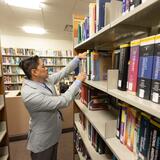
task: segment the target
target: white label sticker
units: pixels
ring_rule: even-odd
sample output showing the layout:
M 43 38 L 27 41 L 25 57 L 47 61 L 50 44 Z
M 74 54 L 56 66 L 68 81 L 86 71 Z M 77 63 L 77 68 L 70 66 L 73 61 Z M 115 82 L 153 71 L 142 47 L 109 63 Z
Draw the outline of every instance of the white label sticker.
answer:
M 120 80 L 118 80 L 118 87 L 121 87 L 122 83 L 122 81 Z
M 158 103 L 159 95 L 158 93 L 154 92 L 153 91 L 152 101 Z
M 140 88 L 139 97 L 144 98 L 144 91 L 145 90 L 141 89 Z
M 128 87 L 131 92 L 133 88 L 133 84 L 131 83 L 130 82 Z

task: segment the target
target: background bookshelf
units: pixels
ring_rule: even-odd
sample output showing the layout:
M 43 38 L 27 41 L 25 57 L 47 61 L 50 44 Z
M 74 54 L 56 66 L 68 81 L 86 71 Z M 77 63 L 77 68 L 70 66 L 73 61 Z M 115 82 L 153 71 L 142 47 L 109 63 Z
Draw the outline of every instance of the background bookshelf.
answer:
M 6 90 L 19 90 L 21 87 L 23 80 L 24 76 L 25 76 L 22 70 L 18 67 L 20 60 L 22 60 L 24 58 L 31 57 L 29 56 L 37 55 L 44 60 L 44 64 L 48 69 L 48 73 L 51 74 L 59 71 L 69 63 L 73 58 L 73 54 L 71 50 L 62 51 L 58 50 L 51 50 L 53 49 L 45 50 L 28 49 L 24 48 L 2 48 L 2 52 L 3 68 L 4 77 L 5 87 Z M 73 79 L 73 74 L 75 73 L 72 73 L 66 78 L 61 81 L 64 82 L 68 84 L 72 83 Z M 57 84 L 57 88 L 59 88 L 58 86 Z
M 153 151 L 153 146 L 155 145 L 157 141 L 151 144 L 153 137 L 152 128 L 155 124 L 160 125 L 160 114 L 159 109 L 160 105 L 158 101 L 155 103 L 150 100 L 142 98 L 135 94 L 128 91 L 123 91 L 118 89 L 119 71 L 113 71 L 113 74 L 108 73 L 112 70 L 108 70 L 107 79 L 92 80 L 88 79 L 83 83 L 81 90 L 81 98 L 76 100 L 75 99 L 74 112 L 75 117 L 74 121 L 76 128 L 80 128 L 78 130 L 79 134 L 87 137 L 87 140 L 82 138 L 83 142 L 88 140 L 88 132 L 84 130 L 84 123 L 82 118 L 76 118 L 77 116 L 77 113 L 81 115 L 81 111 L 85 117 L 85 119 L 91 123 L 93 127 L 104 141 L 111 151 L 112 154 L 119 160 L 132 160 L 143 159 L 147 157 L 149 159 L 153 156 L 157 160 L 160 158 L 160 157 L 157 153 Z M 119 50 L 121 44 L 129 43 L 134 40 L 141 39 L 148 36 L 153 35 L 157 36 L 160 32 L 160 27 L 159 29 L 160 22 L 160 18 L 158 14 L 160 7 L 160 0 L 155 0 L 151 1 L 147 0 L 138 5 L 132 4 L 129 9 L 124 11 L 123 9 L 128 7 L 123 5 L 122 1 L 117 3 L 121 3 L 121 8 L 123 12 L 114 19 L 105 24 L 98 30 L 95 29 L 100 23 L 94 15 L 90 15 L 90 10 L 97 13 L 94 9 L 94 5 L 97 3 L 104 3 L 100 0 L 89 6 L 89 19 L 93 18 L 95 22 L 91 24 L 87 17 L 78 17 L 74 16 L 73 20 L 74 32 L 73 36 L 74 42 L 74 52 L 78 54 L 78 53 L 89 50 L 88 53 L 104 51 L 112 53 L 112 69 L 117 69 L 115 63 L 115 59 L 117 56 L 115 50 L 118 49 Z M 88 107 L 91 101 L 88 101 L 90 95 L 89 87 L 98 89 L 95 92 L 101 91 L 110 97 L 111 102 L 113 98 L 116 100 L 116 103 L 108 106 L 106 108 L 113 108 L 121 103 L 120 110 L 116 109 L 119 114 L 124 117 L 123 113 L 125 112 L 127 121 L 125 120 L 126 129 L 125 133 L 128 134 L 132 133 L 127 131 L 127 127 L 131 125 L 130 120 L 130 113 L 136 113 L 134 119 L 139 119 L 135 123 L 139 125 L 139 131 L 143 133 L 145 129 L 147 134 L 144 136 L 140 132 L 137 141 L 138 143 L 142 143 L 142 138 L 146 139 L 146 136 L 150 135 L 148 142 L 144 141 L 145 146 L 145 150 L 148 150 L 148 153 L 145 153 L 142 148 L 142 146 L 135 143 L 135 141 L 133 145 L 135 148 L 129 148 L 130 143 L 128 139 L 124 141 L 120 138 L 123 134 L 121 132 L 119 138 L 114 131 L 109 139 L 104 136 L 111 130 L 108 125 L 108 130 L 106 130 L 105 122 L 107 121 L 108 115 L 104 116 L 107 111 L 101 110 L 102 111 L 90 110 Z M 87 78 L 94 72 L 92 64 L 91 65 L 91 70 L 88 71 L 88 62 L 85 69 L 81 69 L 87 72 Z M 93 150 L 94 146 L 92 145 L 89 147 L 86 146 L 86 150 L 89 152 L 91 146 Z M 114 5 L 114 11 L 119 10 L 118 5 Z M 124 119 L 120 118 L 121 123 L 120 126 L 120 130 Z M 104 7 L 113 5 L 108 3 L 106 3 Z M 111 129 L 116 129 L 119 131 L 113 124 Z M 148 124 L 149 127 L 143 125 L 143 122 Z M 119 116 L 117 116 L 117 125 L 119 122 Z M 159 44 L 156 38 L 155 39 L 155 44 Z M 156 73 L 160 74 L 159 68 Z M 90 30 L 92 30 L 92 34 L 90 36 Z M 159 128 L 154 132 L 159 132 Z M 112 3 L 116 3 L 117 2 L 113 0 Z M 138 134 L 134 133 L 134 136 L 137 136 Z M 158 140 L 158 136 L 154 138 Z M 108 15 L 112 14 L 111 11 Z M 98 15 L 100 12 L 98 9 Z M 82 101 L 82 97 L 85 97 Z M 136 146 L 138 150 L 135 150 Z M 92 156 L 91 159 L 95 159 Z M 82 64 L 80 67 L 83 68 Z M 157 147 L 158 152 L 160 151 Z M 156 154 L 152 155 L 153 152 Z M 92 27 L 89 25 L 94 25 Z M 136 139 L 138 137 L 133 137 Z M 84 117 L 82 116 L 78 116 L 79 117 Z M 107 13 L 109 12 L 107 9 Z M 105 19 L 108 17 L 104 17 Z M 125 107 L 125 111 L 123 110 Z M 152 149 L 152 153 L 150 152 Z
M 0 51 L 0 159 L 5 160 L 9 160 L 9 141 L 8 136 L 7 121 L 7 117 L 5 104 L 5 100 L 4 85 L 3 80 L 4 76 L 3 78 L 2 67 L 2 56 Z

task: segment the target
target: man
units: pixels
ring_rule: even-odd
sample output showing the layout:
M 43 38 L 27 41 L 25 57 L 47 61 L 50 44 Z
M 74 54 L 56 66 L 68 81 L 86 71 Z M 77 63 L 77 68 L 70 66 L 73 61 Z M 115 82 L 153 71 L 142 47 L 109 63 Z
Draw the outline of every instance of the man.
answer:
M 28 140 L 27 149 L 31 151 L 31 156 L 32 160 L 57 160 L 57 151 L 58 141 L 60 137 L 61 133 L 61 120 L 62 116 L 59 110 L 60 108 L 67 107 L 70 102 L 74 99 L 80 88 L 82 81 L 84 81 L 87 76 L 83 73 L 79 74 L 76 79 L 73 83 L 65 93 L 57 97 L 54 86 L 57 82 L 66 76 L 71 72 L 78 66 L 80 59 L 86 58 L 86 53 L 82 53 L 77 56 L 63 69 L 61 71 L 48 76 L 48 70 L 44 65 L 42 60 L 37 56 L 31 57 L 27 59 L 22 60 L 19 65 L 22 69 L 27 77 L 24 81 L 22 87 L 21 92 L 24 103 L 31 117 L 30 122 L 30 131 L 28 135 Z

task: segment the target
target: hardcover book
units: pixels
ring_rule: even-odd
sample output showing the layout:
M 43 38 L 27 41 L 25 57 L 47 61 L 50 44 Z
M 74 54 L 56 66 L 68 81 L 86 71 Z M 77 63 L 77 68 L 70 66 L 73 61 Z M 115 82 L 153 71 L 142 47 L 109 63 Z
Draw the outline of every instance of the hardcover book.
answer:
M 146 38 L 141 39 L 140 48 L 139 68 L 138 73 L 137 93 L 137 96 L 141 97 L 139 98 L 150 99 L 151 87 L 151 83 L 153 68 L 153 58 L 155 50 L 155 36 L 151 36 Z

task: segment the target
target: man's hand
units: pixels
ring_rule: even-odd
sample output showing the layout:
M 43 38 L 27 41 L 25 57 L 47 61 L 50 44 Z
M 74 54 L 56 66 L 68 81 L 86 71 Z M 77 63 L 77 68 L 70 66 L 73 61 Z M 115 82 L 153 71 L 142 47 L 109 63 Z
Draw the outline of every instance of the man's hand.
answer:
M 78 56 L 78 58 L 82 59 L 86 59 L 87 57 L 87 52 L 82 52 L 84 53 L 80 53 Z
M 82 72 L 83 73 L 79 73 L 77 77 L 76 75 L 76 80 L 85 81 L 86 77 L 86 74 Z

